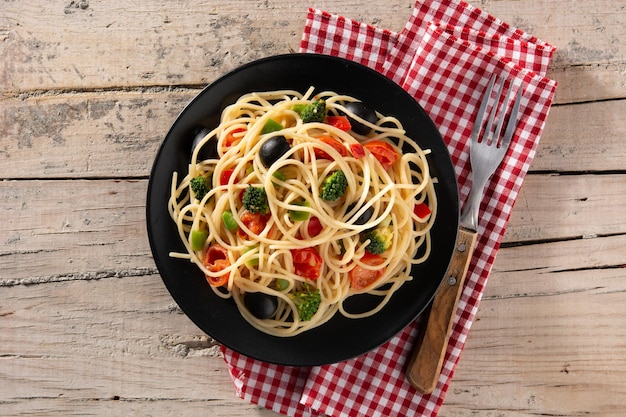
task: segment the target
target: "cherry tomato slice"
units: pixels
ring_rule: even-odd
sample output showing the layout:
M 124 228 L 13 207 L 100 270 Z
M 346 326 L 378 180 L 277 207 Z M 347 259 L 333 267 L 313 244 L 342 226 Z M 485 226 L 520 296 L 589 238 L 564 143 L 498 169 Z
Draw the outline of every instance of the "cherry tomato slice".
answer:
M 233 129 L 226 134 L 222 142 L 222 146 L 225 147 L 229 147 L 237 143 L 242 139 L 243 135 L 240 133 L 245 132 L 246 132 L 247 129 L 243 127 L 239 127 L 234 129 Z
M 234 169 L 226 169 L 222 171 L 220 175 L 220 185 L 222 186 L 227 185 L 234 172 Z
M 426 218 L 431 214 L 431 210 L 427 204 L 423 203 L 419 203 L 415 205 L 414 210 L 414 214 L 421 219 L 425 219 Z
M 326 123 L 343 131 L 348 131 L 352 128 L 351 124 L 349 120 L 346 116 L 327 116 L 326 119 Z
M 347 156 L 348 153 L 346 147 L 338 140 L 332 137 L 328 136 L 322 136 L 317 139 L 328 145 L 332 147 L 343 157 Z M 318 148 L 314 148 L 314 152 L 317 159 L 327 159 L 332 160 L 334 159 L 326 152 Z
M 351 286 L 357 291 L 361 291 L 375 282 L 385 273 L 385 267 L 373 270 L 364 268 L 360 265 L 356 264 L 353 269 L 349 271 L 349 277 L 351 282 Z M 372 254 L 366 251 L 360 261 L 364 264 L 371 266 L 376 266 L 384 263 L 384 259 L 381 255 Z
M 323 227 L 320 221 L 317 217 L 313 216 L 308 220 L 307 229 L 307 231 L 310 237 L 314 237 L 316 236 L 322 231 Z
M 389 170 L 395 161 L 399 158 L 399 154 L 395 147 L 387 142 L 380 140 L 374 140 L 364 144 L 364 147 L 371 152 L 374 156 L 381 164 L 385 170 Z
M 258 235 L 264 230 L 267 224 L 267 215 L 259 213 L 252 213 L 248 211 L 244 211 L 241 216 L 241 220 L 243 223 L 253 234 Z M 241 237 L 247 237 L 246 233 L 240 228 L 238 232 Z
M 295 249 L 291 250 L 294 267 L 294 273 L 309 280 L 317 280 L 321 273 L 323 261 L 321 257 L 315 248 L 304 248 L 302 249 Z
M 222 271 L 231 265 L 228 256 L 227 250 L 219 244 L 213 244 L 208 247 L 204 257 L 203 264 L 209 271 L 214 272 Z M 206 278 L 210 285 L 217 287 L 224 285 L 228 282 L 229 275 L 227 272 L 214 277 L 206 274 Z
M 366 155 L 364 146 L 362 145 L 357 143 L 353 143 L 349 145 L 350 149 L 350 151 L 355 158 L 358 159 L 362 158 Z

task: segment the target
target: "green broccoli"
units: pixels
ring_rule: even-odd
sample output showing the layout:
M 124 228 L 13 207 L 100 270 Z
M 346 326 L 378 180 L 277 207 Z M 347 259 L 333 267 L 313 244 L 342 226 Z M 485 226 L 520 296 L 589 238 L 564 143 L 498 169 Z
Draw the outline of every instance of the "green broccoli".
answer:
M 328 201 L 333 201 L 338 199 L 344 195 L 348 186 L 348 182 L 346 177 L 344 173 L 340 170 L 335 170 L 326 177 L 322 182 L 320 188 L 320 196 L 323 200 Z
M 210 189 L 208 182 L 206 178 L 202 176 L 198 176 L 190 180 L 190 186 L 195 196 L 198 200 L 202 200 L 209 191 Z
M 363 241 L 369 240 L 369 242 L 365 249 L 372 254 L 381 254 L 387 250 L 391 245 L 393 237 L 393 230 L 391 226 L 391 219 L 388 217 L 375 228 L 367 231 L 363 233 L 362 238 Z
M 326 105 L 324 100 L 316 100 L 309 104 L 303 105 L 297 105 L 293 107 L 293 110 L 300 114 L 301 118 L 304 123 L 315 122 L 323 122 L 326 116 Z
M 306 290 L 288 294 L 296 305 L 299 315 L 301 321 L 309 321 L 317 311 L 321 302 L 321 296 L 319 289 L 308 286 L 304 289 Z
M 264 187 L 256 187 L 252 185 L 249 185 L 244 192 L 242 199 L 243 206 L 252 213 L 269 214 L 269 207 L 266 193 Z

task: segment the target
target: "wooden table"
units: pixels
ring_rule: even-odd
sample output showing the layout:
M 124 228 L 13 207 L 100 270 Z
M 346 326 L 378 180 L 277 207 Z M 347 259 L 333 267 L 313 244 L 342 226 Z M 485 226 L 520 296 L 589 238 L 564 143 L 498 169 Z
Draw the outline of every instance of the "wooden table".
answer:
M 307 7 L 314 6 L 399 32 L 410 15 L 413 1 L 371 2 L 367 0 L 181 1 L 4 1 L 0 7 L 0 310 L 0 415 L 165 415 L 276 416 L 237 398 L 218 348 L 180 312 L 163 285 L 151 257 L 146 234 L 145 200 L 149 171 L 159 143 L 179 111 L 199 90 L 223 73 L 255 58 L 297 50 Z M 472 3 L 558 47 L 549 75 L 560 83 L 540 146 L 515 208 L 481 306 L 440 416 L 623 416 L 626 409 L 626 13 L 626 1 L 477 0 Z

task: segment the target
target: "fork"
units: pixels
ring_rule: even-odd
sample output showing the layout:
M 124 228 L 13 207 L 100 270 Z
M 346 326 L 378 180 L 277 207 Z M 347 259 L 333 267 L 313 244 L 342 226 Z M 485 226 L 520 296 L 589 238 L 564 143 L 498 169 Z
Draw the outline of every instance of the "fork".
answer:
M 429 310 L 425 315 L 412 357 L 406 370 L 407 378 L 412 386 L 422 393 L 427 394 L 433 391 L 438 381 L 451 332 L 456 311 L 466 275 L 477 238 L 478 220 L 478 213 L 485 186 L 502 161 L 508 149 L 516 127 L 522 92 L 521 86 L 514 95 L 514 82 L 510 83 L 506 96 L 502 96 L 505 80 L 500 81 L 495 100 L 490 100 L 496 79 L 494 74 L 485 90 L 469 140 L 472 186 L 460 218 L 460 224 L 455 249 L 445 278 L 435 294 Z M 513 105 L 504 134 L 502 132 L 507 112 L 512 101 Z

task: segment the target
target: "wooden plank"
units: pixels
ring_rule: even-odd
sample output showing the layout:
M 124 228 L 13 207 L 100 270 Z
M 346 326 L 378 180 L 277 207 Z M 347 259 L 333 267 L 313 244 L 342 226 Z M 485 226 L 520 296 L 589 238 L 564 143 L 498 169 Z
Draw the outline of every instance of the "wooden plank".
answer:
M 603 291 L 608 290 L 603 286 L 596 286 L 606 277 L 623 276 L 626 272 L 626 260 L 624 256 L 626 247 L 626 233 L 608 237 L 583 238 L 557 242 L 533 244 L 510 248 L 503 248 L 498 252 L 497 259 L 492 270 L 494 279 L 488 281 L 489 290 L 485 297 L 501 299 L 534 296 L 548 296 L 552 294 Z M 624 281 L 610 285 L 625 285 Z
M 626 86 L 625 60 L 626 48 L 622 41 L 626 36 L 626 27 L 623 20 L 625 1 L 608 2 L 600 0 L 583 4 L 574 0 L 555 2 L 548 0 L 536 2 L 530 8 L 526 2 L 496 1 L 483 1 L 477 2 L 470 2 L 503 20 L 532 34 L 558 48 L 552 59 L 548 76 L 559 82 L 554 103 L 582 102 L 624 97 Z
M 130 4 L 119 0 L 101 4 L 83 2 L 84 6 L 74 7 L 42 1 L 21 5 L 8 3 L 4 8 L 0 28 L 4 40 L 0 54 L 0 60 L 4 63 L 11 56 L 10 65 L 0 68 L 0 79 L 4 94 L 37 91 L 129 87 L 136 86 L 204 85 L 224 73 L 246 62 L 266 56 L 298 49 L 309 2 L 285 0 L 252 6 L 245 0 L 236 0 L 228 2 L 175 1 L 164 4 L 142 3 Z M 411 8 L 404 2 L 369 5 L 366 14 L 359 2 L 340 2 L 339 6 L 327 5 L 331 10 L 358 18 L 362 18 L 400 31 L 410 15 Z
M 132 277 L 0 287 L 0 354 L 2 361 L 0 376 L 7 383 L 0 385 L 0 414 L 11 415 L 31 411 L 36 415 L 94 414 L 99 415 L 163 412 L 191 415 L 271 415 L 238 399 L 223 362 L 212 343 L 176 307 L 156 274 Z M 495 410 L 518 417 L 561 407 L 558 415 L 575 416 L 584 411 L 594 415 L 619 416 L 618 410 L 625 405 L 623 396 L 616 395 L 626 382 L 624 345 L 626 308 L 622 302 L 626 268 L 599 269 L 593 272 L 563 273 L 582 267 L 608 265 L 619 259 L 626 242 L 622 236 L 537 245 L 501 251 L 441 415 L 460 416 L 473 412 L 486 415 Z M 593 264 L 576 255 L 585 251 L 596 253 L 599 260 Z M 581 350 L 593 355 L 592 360 L 580 356 Z
M 611 101 L 559 106 L 551 108 L 537 151 L 536 156 L 531 166 L 531 170 L 557 171 L 600 171 L 623 170 L 626 165 L 626 153 L 624 149 L 626 134 L 626 122 L 623 116 L 626 112 L 626 100 Z
M 584 415 L 622 416 L 626 401 L 622 394 L 626 388 L 626 350 L 623 341 L 626 336 L 626 307 L 623 302 L 626 278 L 626 267 L 623 263 L 626 237 L 618 237 L 559 242 L 504 249 L 500 251 L 459 365 L 456 371 L 441 415 L 450 416 L 482 415 L 493 417 L 504 415 L 516 417 L 542 415 L 577 416 Z
M 95 93 L 82 93 L 42 96 L 24 99 L 4 99 L 0 108 L 0 135 L 3 139 L 3 145 L 0 149 L 0 178 L 60 178 L 127 177 L 146 177 L 149 173 L 159 145 L 178 114 L 200 90 L 180 89 L 180 91 Z M 626 137 L 626 100 L 558 106 L 551 109 L 531 170 L 564 171 L 601 171 L 622 170 L 626 165 L 626 154 L 623 150 L 623 141 L 615 139 Z
M 0 222 L 0 234 L 3 238 L 0 254 L 0 285 L 81 279 L 95 279 L 111 276 L 136 276 L 154 270 L 146 233 L 145 214 L 146 180 L 129 181 L 121 180 L 61 180 L 27 181 L 0 181 L 0 212 L 7 221 Z M 626 233 L 626 226 L 621 219 L 626 206 L 626 182 L 623 175 L 603 175 L 557 176 L 532 175 L 527 178 L 512 214 L 504 240 L 506 243 L 596 236 Z
M 155 270 L 146 236 L 145 213 L 146 181 L 6 181 L 0 182 L 0 211 L 6 221 L 0 222 L 0 234 L 2 241 L 0 252 L 0 285 L 11 285 L 15 283 L 29 283 L 83 279 L 96 279 L 111 276 L 132 276 Z
M 0 23 L 0 61 L 7 63 L 0 67 L 0 93 L 10 95 L 46 91 L 124 88 L 139 86 L 203 85 L 243 63 L 266 56 L 297 50 L 309 1 L 278 0 L 269 5 L 250 6 L 245 0 L 217 3 L 175 1 L 160 5 L 116 1 L 104 4 L 79 2 L 62 5 L 40 0 L 26 4 L 10 2 L 5 5 Z M 624 50 L 625 26 L 621 20 L 623 3 L 598 0 L 581 3 L 575 0 L 556 2 L 544 0 L 534 2 L 532 7 L 510 1 L 476 2 L 477 6 L 559 47 L 549 74 L 560 82 L 555 102 L 564 103 L 623 97 L 626 91 L 624 80 Z M 337 2 L 325 2 L 320 8 L 395 31 L 401 31 L 410 14 L 413 2 L 371 3 L 365 11 L 360 2 Z
M 626 212 L 626 176 L 618 174 L 612 175 L 527 175 L 511 215 L 503 241 L 507 243 L 530 241 L 573 238 L 626 233 L 626 225 L 620 214 Z
M 0 415 L 150 415 L 219 415 L 240 416 L 249 415 L 268 416 L 272 414 L 239 399 L 217 346 L 177 309 L 157 274 L 130 278 L 64 282 L 54 284 L 2 287 L 0 309 L 0 379 Z
M 62 95 L 46 95 L 25 100 L 17 99 L 4 100 L 0 113 L 0 134 L 3 138 L 3 146 L 0 152 L 0 178 L 42 178 L 121 177 L 148 176 L 158 147 L 176 116 L 198 91 L 193 89 L 178 92 L 149 93 L 82 93 Z

